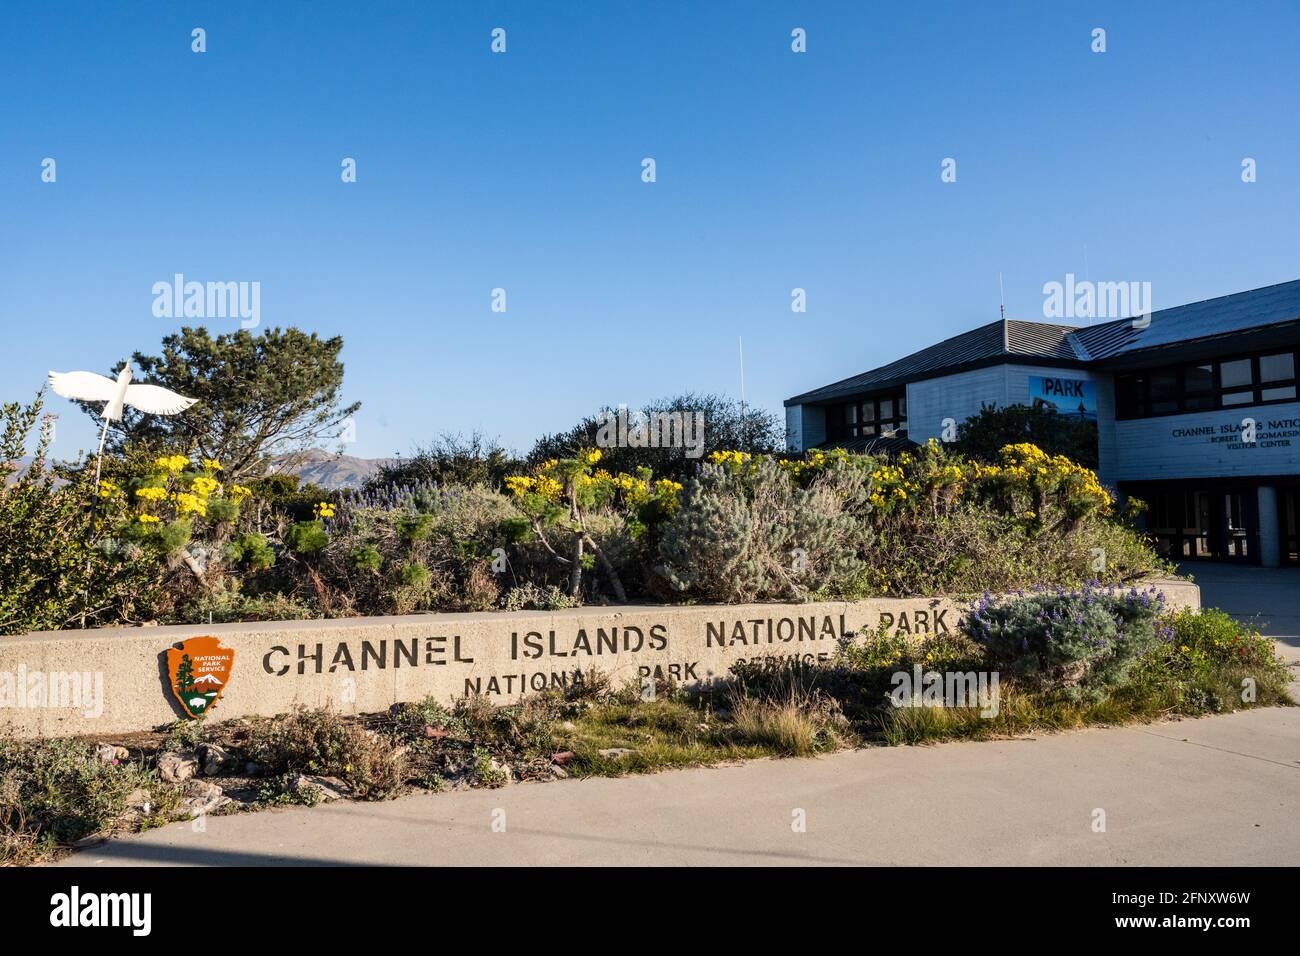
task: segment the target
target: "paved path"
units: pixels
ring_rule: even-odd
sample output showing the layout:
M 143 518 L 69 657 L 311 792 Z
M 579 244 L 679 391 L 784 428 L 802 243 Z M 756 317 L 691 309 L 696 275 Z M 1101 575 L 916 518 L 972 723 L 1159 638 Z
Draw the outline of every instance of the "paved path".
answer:
M 381 804 L 338 804 L 208 819 L 203 833 L 184 823 L 94 846 L 64 861 L 62 865 L 289 864 L 709 865 L 714 864 L 1300 864 L 1300 707 L 1271 709 L 1148 726 L 1093 730 L 1021 740 L 870 749 L 809 760 L 756 761 L 737 766 L 671 772 L 645 777 L 518 785 L 500 790 L 421 795 Z M 1265 629 L 1300 661 L 1300 572 L 1229 568 L 1195 569 L 1207 603 L 1247 615 L 1266 610 Z M 1105 810 L 1106 831 L 1092 830 L 1096 809 Z M 795 812 L 803 811 L 807 831 L 793 831 Z M 492 830 L 504 811 L 505 831 Z
M 756 761 L 733 767 L 668 772 L 651 776 L 518 785 L 500 790 L 421 795 L 381 804 L 350 803 L 211 818 L 200 834 L 184 823 L 108 843 L 65 861 L 76 865 L 149 864 L 642 864 L 1300 864 L 1300 707 L 1271 709 L 1139 728 L 1094 730 L 1023 740 L 853 751 L 811 760 Z M 1106 812 L 1106 833 L 1091 830 L 1096 807 Z M 806 812 L 806 833 L 792 832 L 792 814 Z M 505 811 L 506 832 L 491 831 L 495 812 Z

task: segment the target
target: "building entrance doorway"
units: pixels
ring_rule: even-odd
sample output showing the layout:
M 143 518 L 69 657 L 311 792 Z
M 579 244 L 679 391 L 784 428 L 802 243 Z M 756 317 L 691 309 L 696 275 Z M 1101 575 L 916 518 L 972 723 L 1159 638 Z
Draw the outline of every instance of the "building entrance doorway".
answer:
M 1136 492 L 1137 496 L 1148 501 L 1147 529 L 1156 539 L 1161 553 L 1172 560 L 1213 560 L 1252 563 L 1259 563 L 1257 495 L 1253 487 L 1234 488 L 1214 487 L 1166 487 Z
M 1300 487 L 1278 487 L 1278 506 L 1280 526 L 1280 558 L 1282 564 L 1300 565 Z

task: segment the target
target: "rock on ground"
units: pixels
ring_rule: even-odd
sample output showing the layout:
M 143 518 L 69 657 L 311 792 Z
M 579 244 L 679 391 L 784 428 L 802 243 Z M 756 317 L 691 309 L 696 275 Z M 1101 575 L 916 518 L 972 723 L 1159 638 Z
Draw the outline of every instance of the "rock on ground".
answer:
M 107 764 L 111 764 L 129 759 L 129 751 L 123 747 L 107 743 L 100 743 L 96 745 L 96 757 L 102 763 Z
M 193 778 L 185 784 L 184 796 L 180 802 L 179 809 L 181 813 L 191 818 L 210 813 L 229 802 L 221 787 L 209 782 Z
M 157 762 L 158 771 L 163 781 L 170 783 L 183 783 L 195 775 L 199 768 L 199 761 L 193 753 L 187 752 L 167 752 L 159 756 Z

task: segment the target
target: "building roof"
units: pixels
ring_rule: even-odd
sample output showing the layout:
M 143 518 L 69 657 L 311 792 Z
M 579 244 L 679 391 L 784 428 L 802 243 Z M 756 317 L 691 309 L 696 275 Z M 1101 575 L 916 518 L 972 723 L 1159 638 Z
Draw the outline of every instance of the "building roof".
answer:
M 945 340 L 873 370 L 787 399 L 785 405 L 825 403 L 867 392 L 883 390 L 967 368 L 1026 359 L 1052 365 L 1078 367 L 1148 349 L 1224 335 L 1289 322 L 1300 322 L 1300 280 L 1293 281 L 1153 312 L 1149 324 L 1136 328 L 1131 317 L 1085 327 L 1042 322 L 1001 319 Z
M 1205 339 L 1300 320 L 1300 279 L 1153 312 L 1146 327 L 1137 329 L 1130 318 L 1077 329 L 1074 335 L 1088 360 L 1106 359 L 1142 350 Z
M 788 399 L 786 405 L 832 401 L 864 392 L 885 389 L 959 368 L 987 363 L 996 359 L 1035 358 L 1077 364 L 1081 361 L 1069 338 L 1074 326 L 1011 320 L 999 320 L 948 339 L 881 367 Z

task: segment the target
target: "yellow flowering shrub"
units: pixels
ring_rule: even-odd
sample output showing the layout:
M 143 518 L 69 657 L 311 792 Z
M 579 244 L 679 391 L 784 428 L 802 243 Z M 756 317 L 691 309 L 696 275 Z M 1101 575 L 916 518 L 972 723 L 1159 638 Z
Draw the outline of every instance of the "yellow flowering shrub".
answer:
M 222 535 L 229 533 L 239 514 L 239 505 L 253 493 L 245 486 L 233 485 L 227 495 L 217 475 L 224 469 L 215 459 L 203 458 L 194 467 L 186 456 L 178 454 L 157 457 L 152 463 L 152 469 L 130 482 L 135 486 L 130 496 L 136 511 L 126 527 L 128 534 L 137 539 L 142 535 L 161 535 L 156 541 L 173 545 L 188 541 L 190 534 L 205 528 L 204 534 L 219 528 Z M 207 525 L 194 525 L 195 519 L 206 519 Z
M 799 458 L 777 459 L 777 465 L 802 486 L 835 467 L 864 471 L 869 481 L 868 500 L 877 523 L 895 513 L 908 513 L 923 504 L 943 512 L 963 501 L 973 504 L 991 505 L 1024 520 L 1039 523 L 1059 521 L 1072 527 L 1090 514 L 1109 515 L 1114 502 L 1093 471 L 1062 455 L 1050 455 L 1031 443 L 1004 446 L 999 464 L 990 465 L 949 454 L 937 440 L 931 438 L 926 444 L 892 457 L 856 454 L 840 449 L 811 449 Z M 765 456 L 725 450 L 712 452 L 707 461 L 736 475 L 751 475 Z
M 207 510 L 206 500 L 195 494 L 187 492 L 176 492 L 174 498 L 177 513 L 183 516 L 193 514 L 205 517 Z
M 201 498 L 205 499 L 220 491 L 221 487 L 220 483 L 209 477 L 205 476 L 197 476 L 191 481 L 190 489 L 192 493 Z
M 583 449 L 572 458 L 548 460 L 533 468 L 530 474 L 505 477 L 504 483 L 522 517 L 505 522 L 507 530 L 516 541 L 534 540 L 541 544 L 552 558 L 569 565 L 571 594 L 581 580 L 582 570 L 599 564 L 618 600 L 626 599 L 618 572 L 591 531 L 589 520 L 599 513 L 607 519 L 617 514 L 631 540 L 640 539 L 654 526 L 677 511 L 682 484 L 667 478 L 655 479 L 648 468 L 638 468 L 636 474 L 616 473 L 596 467 L 604 455 L 599 449 Z M 568 536 L 568 554 L 559 552 L 551 537 Z
M 1066 523 L 1074 524 L 1090 514 L 1110 515 L 1114 500 L 1102 485 L 1094 472 L 1062 455 L 1050 455 L 1029 442 L 1005 445 L 1000 452 L 1002 466 L 982 469 L 982 479 L 1014 510 L 1018 498 L 1025 503 L 1019 506 L 1020 515 L 1030 520 L 1044 521 L 1053 510 L 1059 510 Z
M 749 467 L 754 457 L 748 453 L 735 450 L 721 450 L 710 453 L 708 459 L 711 464 L 722 466 L 734 472 L 739 472 Z
M 530 475 L 507 476 L 503 482 L 525 512 L 539 516 L 549 507 L 576 503 L 579 508 L 621 504 L 632 512 L 655 505 L 664 516 L 670 514 L 676 509 L 678 497 L 682 489 L 681 483 L 668 479 L 654 479 L 648 469 L 641 469 L 642 474 L 632 475 L 625 473 L 612 474 L 606 470 L 591 468 L 602 458 L 602 453 L 597 449 L 580 453 L 575 459 L 563 461 L 551 459 L 536 467 Z M 572 500 L 566 493 L 567 488 L 572 488 Z

